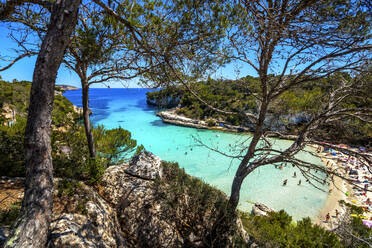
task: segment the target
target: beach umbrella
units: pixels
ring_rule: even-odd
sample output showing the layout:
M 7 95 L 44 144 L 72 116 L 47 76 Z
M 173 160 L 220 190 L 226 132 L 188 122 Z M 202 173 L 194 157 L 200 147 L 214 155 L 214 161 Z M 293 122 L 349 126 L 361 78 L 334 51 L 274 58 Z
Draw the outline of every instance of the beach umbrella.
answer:
M 362 220 L 362 223 L 368 227 L 371 228 L 372 226 L 372 221 L 366 220 Z

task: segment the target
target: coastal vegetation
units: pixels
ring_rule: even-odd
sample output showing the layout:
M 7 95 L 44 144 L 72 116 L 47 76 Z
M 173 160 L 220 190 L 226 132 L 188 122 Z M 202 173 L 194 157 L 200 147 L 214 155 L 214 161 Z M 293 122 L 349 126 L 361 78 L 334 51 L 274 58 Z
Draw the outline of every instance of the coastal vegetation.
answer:
M 97 184 L 107 167 L 121 159 L 121 152 L 128 154 L 139 152 L 143 147 L 136 148 L 136 143 L 131 140 L 130 133 L 122 129 L 107 131 L 101 128 L 91 129 L 88 101 L 89 82 L 86 72 L 103 71 L 121 72 L 121 57 L 110 48 L 111 42 L 100 42 L 107 39 L 124 46 L 129 74 L 141 67 L 140 82 L 155 87 L 184 86 L 183 103 L 187 107 L 178 111 L 195 118 L 206 119 L 211 127 L 218 118 L 230 123 L 248 125 L 254 132 L 235 159 L 240 160 L 232 185 L 225 211 L 218 211 L 206 237 L 206 246 L 227 247 L 231 242 L 231 235 L 237 220 L 236 210 L 239 200 L 242 183 L 251 172 L 262 166 L 288 163 L 298 168 L 309 181 L 332 183 L 332 175 L 345 179 L 343 175 L 326 167 L 320 167 L 307 161 L 302 161 L 295 156 L 309 144 L 319 144 L 319 136 L 339 125 L 348 127 L 360 137 L 355 137 L 356 142 L 364 142 L 365 134 L 370 138 L 370 116 L 370 98 L 371 24 L 368 4 L 364 1 L 176 1 L 76 1 L 10 0 L 0 4 L 0 20 L 17 26 L 18 39 L 12 36 L 21 52 L 0 71 L 6 70 L 19 60 L 32 55 L 37 55 L 28 104 L 22 107 L 23 101 L 9 100 L 7 107 L 11 112 L 13 122 L 1 128 L 1 140 L 12 147 L 0 146 L 5 151 L 1 158 L 10 165 L 15 161 L 13 175 L 25 175 L 24 197 L 21 209 L 5 247 L 46 247 L 50 224 L 52 220 L 54 175 L 59 175 L 68 182 L 72 179 L 85 181 L 89 184 Z M 295 229 L 289 225 L 290 218 L 282 212 L 268 218 L 275 230 L 265 227 L 265 219 L 255 218 L 252 223 L 259 226 L 258 242 L 270 245 L 321 246 L 328 242 L 336 247 L 340 245 L 335 236 L 315 227 L 310 227 L 308 220 L 302 220 Z M 62 63 L 79 74 L 83 87 L 84 129 L 69 112 L 74 108 L 61 96 L 55 96 L 55 82 L 59 68 Z M 268 138 L 276 124 L 274 117 L 301 112 L 309 113 L 302 125 L 288 128 L 297 135 L 294 141 L 286 150 L 276 150 Z M 226 63 L 240 63 L 252 69 L 257 77 L 240 81 L 237 86 L 212 86 L 201 82 Z M 194 180 L 189 180 L 178 171 L 174 175 L 181 182 L 167 189 L 175 195 L 184 190 L 195 197 L 204 196 L 206 201 L 199 204 L 212 204 L 211 199 L 219 204 L 221 199 L 214 191 Z M 369 167 L 371 163 L 370 155 L 350 149 L 324 144 L 356 158 Z M 110 74 L 99 74 L 96 83 L 111 79 Z M 202 191 L 196 194 L 182 182 L 187 182 Z M 325 179 L 314 172 L 315 167 L 329 176 Z M 275 240 L 273 244 L 262 239 L 266 235 Z M 170 198 L 171 206 L 177 206 L 177 199 Z M 68 191 L 75 187 L 67 183 L 64 187 Z M 320 235 L 324 240 L 308 239 Z M 7 88 L 1 99 L 9 96 Z M 219 94 L 213 96 L 210 92 L 211 88 Z M 36 42 L 29 48 L 29 39 Z M 79 15 L 79 9 L 87 12 Z M 192 234 L 187 230 L 182 235 Z M 298 241 L 298 232 L 303 234 Z M 53 105 L 57 111 L 53 116 Z M 122 151 L 123 144 L 129 146 Z M 72 123 L 68 123 L 70 115 Z M 183 217 L 188 218 L 188 212 Z
M 55 97 L 52 118 L 51 143 L 54 168 L 54 174 L 56 177 L 83 181 L 91 183 L 98 182 L 104 171 L 109 165 L 122 163 L 143 150 L 143 146 L 137 146 L 137 142 L 131 138 L 131 133 L 121 128 L 106 130 L 101 126 L 92 129 L 96 139 L 96 145 L 98 149 L 97 159 L 93 160 L 89 160 L 89 153 L 86 139 L 81 121 L 81 115 L 75 111 L 74 107 L 70 101 L 62 95 L 58 94 Z M 1 176 L 18 177 L 25 177 L 25 155 L 23 143 L 24 138 L 29 97 L 28 93 L 32 82 L 22 82 L 12 83 L 1 81 L 0 90 L 3 92 L 1 100 L 3 105 L 6 104 L 16 113 L 15 118 L 11 123 L 9 119 L 4 119 L 0 127 L 0 166 Z M 3 110 L 0 115 L 3 117 Z
M 278 98 L 270 107 L 267 114 L 276 121 L 282 123 L 283 128 L 279 130 L 284 134 L 297 135 L 312 114 L 319 110 L 321 103 L 319 100 L 325 98 L 331 88 L 333 83 L 343 76 L 350 80 L 350 76 L 346 73 L 341 76 L 336 74 L 320 80 L 313 81 L 299 87 L 293 88 Z M 255 96 L 260 94 L 258 78 L 249 76 L 236 80 L 218 80 L 210 79 L 206 81 L 197 82 L 193 87 L 200 97 L 218 109 L 229 112 L 248 112 L 257 113 L 259 104 Z M 193 119 L 206 121 L 210 127 L 218 126 L 221 123 L 250 128 L 252 126 L 252 122 L 246 120 L 241 116 L 224 114 L 210 108 L 205 104 L 201 102 L 194 96 L 183 86 L 172 86 L 160 90 L 147 93 L 148 102 L 152 102 L 160 109 L 168 108 L 168 102 L 177 99 L 176 103 L 173 104 L 169 107 L 176 107 L 176 113 Z M 355 119 L 345 119 L 339 121 L 321 126 L 314 134 L 315 138 L 321 141 L 327 141 L 333 143 L 343 143 L 360 146 L 369 146 L 372 139 L 372 124 Z M 349 108 L 357 106 L 361 108 L 368 108 L 372 103 L 372 99 L 367 92 L 371 92 L 371 84 L 367 84 L 365 88 L 363 88 L 356 94 L 349 96 L 343 105 Z M 243 85 L 248 85 L 250 91 L 244 92 Z M 370 81 L 367 77 L 365 80 Z M 292 117 L 295 121 L 291 121 Z

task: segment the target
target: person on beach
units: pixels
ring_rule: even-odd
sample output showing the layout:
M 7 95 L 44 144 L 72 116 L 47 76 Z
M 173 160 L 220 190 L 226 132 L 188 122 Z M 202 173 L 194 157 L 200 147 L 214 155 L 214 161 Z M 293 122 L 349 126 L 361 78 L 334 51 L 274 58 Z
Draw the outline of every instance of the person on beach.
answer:
M 336 211 L 336 218 L 338 218 L 339 214 L 339 212 L 336 208 L 335 213 Z
M 286 186 L 287 184 L 287 180 L 286 178 L 283 182 L 283 186 Z
M 327 213 L 326 218 L 326 223 L 328 223 L 330 219 L 330 215 L 331 214 Z
M 299 180 L 298 185 L 301 185 L 301 180 Z

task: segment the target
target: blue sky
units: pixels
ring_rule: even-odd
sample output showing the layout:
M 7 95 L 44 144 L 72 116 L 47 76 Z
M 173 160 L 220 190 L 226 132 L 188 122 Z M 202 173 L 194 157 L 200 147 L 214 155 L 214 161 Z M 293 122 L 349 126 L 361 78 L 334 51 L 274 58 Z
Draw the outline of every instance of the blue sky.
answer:
M 16 79 L 20 81 L 23 80 L 32 81 L 33 70 L 35 65 L 36 56 L 32 56 L 34 57 L 25 58 L 19 61 L 6 71 L 0 72 L 0 75 L 3 80 L 10 81 Z M 254 75 L 253 71 L 247 68 L 237 64 L 230 64 L 222 68 L 217 70 L 217 72 L 210 76 L 214 78 L 219 78 L 234 79 L 248 75 Z M 16 48 L 17 44 L 9 37 L 8 33 L 8 29 L 5 23 L 0 23 L 0 42 L 1 46 L 0 51 L 0 58 L 4 58 L 4 56 L 15 56 L 15 52 L 11 50 Z M 65 66 L 61 65 L 57 77 L 56 84 L 66 84 L 75 86 L 80 88 L 80 83 L 79 79 L 74 72 L 68 70 Z M 132 81 L 120 82 L 114 82 L 110 83 L 110 88 L 120 88 L 124 86 L 132 88 L 139 87 L 137 84 L 137 80 L 130 80 Z M 0 67 L 4 67 L 7 63 L 3 61 L 0 61 Z M 93 88 L 101 88 L 107 86 L 101 85 L 94 85 Z M 236 73 L 239 69 L 240 73 Z

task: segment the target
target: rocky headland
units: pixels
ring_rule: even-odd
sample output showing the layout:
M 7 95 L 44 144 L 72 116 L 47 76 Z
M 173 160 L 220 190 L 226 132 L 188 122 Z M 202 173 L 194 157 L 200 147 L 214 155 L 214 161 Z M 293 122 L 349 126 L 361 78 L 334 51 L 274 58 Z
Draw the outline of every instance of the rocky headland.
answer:
M 57 85 L 55 86 L 63 90 L 78 90 L 79 88 L 74 86 L 68 85 Z
M 254 129 L 252 127 L 236 126 L 227 123 L 223 121 L 214 120 L 210 119 L 212 122 L 189 118 L 181 115 L 177 113 L 177 108 L 173 108 L 168 110 L 160 111 L 156 114 L 161 118 L 163 122 L 175 125 L 195 128 L 204 129 L 208 129 L 215 130 L 233 132 L 248 132 L 246 133 L 254 132 Z M 292 140 L 298 137 L 295 135 L 288 134 L 284 132 L 274 129 L 267 135 L 270 137 L 275 137 L 284 139 L 288 139 Z

